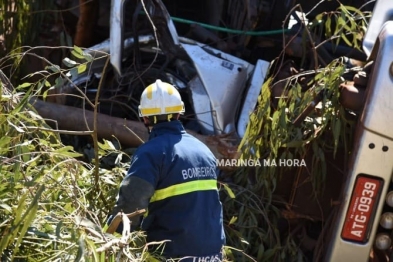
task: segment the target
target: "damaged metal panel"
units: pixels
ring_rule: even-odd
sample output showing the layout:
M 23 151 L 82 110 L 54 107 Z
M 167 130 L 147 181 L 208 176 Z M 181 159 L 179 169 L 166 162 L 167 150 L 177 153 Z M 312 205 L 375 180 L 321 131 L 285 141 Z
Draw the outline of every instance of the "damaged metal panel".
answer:
M 201 77 L 194 77 L 188 84 L 189 88 L 191 92 L 191 98 L 193 107 L 196 115 L 198 119 L 198 122 L 201 128 L 202 133 L 209 134 L 214 134 L 214 126 L 213 122 L 211 105 L 209 100 L 207 99 L 208 95 L 204 86 L 200 78 Z
M 222 53 L 213 55 L 206 51 L 215 52 L 211 49 L 203 48 L 196 44 L 183 44 L 183 47 L 190 56 L 205 88 L 208 95 L 205 99 L 210 100 L 214 122 L 214 128 L 218 134 L 236 131 L 235 118 L 237 109 L 239 105 L 243 90 L 247 80 L 255 66 L 253 66 L 245 61 L 227 54 Z
M 237 131 L 239 136 L 242 137 L 245 135 L 246 130 L 249 120 L 250 114 L 254 111 L 257 104 L 258 97 L 261 91 L 266 76 L 267 76 L 270 64 L 268 61 L 258 60 L 256 65 L 252 76 L 250 82 L 244 101 L 242 101 L 242 106 L 237 124 Z

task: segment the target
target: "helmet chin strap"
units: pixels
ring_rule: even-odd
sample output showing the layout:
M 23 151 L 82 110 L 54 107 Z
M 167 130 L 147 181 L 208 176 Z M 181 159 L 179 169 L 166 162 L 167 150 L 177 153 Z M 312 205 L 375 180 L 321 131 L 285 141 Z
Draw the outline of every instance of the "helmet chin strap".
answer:
M 168 114 L 167 117 L 167 121 L 170 122 L 172 120 L 173 116 L 172 114 Z

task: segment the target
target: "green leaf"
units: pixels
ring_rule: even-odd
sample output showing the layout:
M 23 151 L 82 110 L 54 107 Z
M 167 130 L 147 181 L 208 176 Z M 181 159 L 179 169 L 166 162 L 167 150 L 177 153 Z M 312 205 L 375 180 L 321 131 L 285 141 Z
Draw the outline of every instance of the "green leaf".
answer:
M 339 141 L 341 130 L 341 121 L 339 120 L 337 121 L 335 121 L 334 129 L 333 130 L 334 146 L 334 156 L 336 153 Z
M 63 147 L 53 151 L 53 153 L 55 153 L 70 157 L 75 158 L 75 157 L 79 157 L 83 156 L 83 155 L 74 151 L 72 146 L 65 146 Z
M 111 151 L 113 150 L 114 152 L 116 149 L 116 148 L 112 142 L 108 140 L 104 139 L 103 142 L 105 143 L 102 143 L 98 142 L 98 144 L 99 148 L 103 150 L 108 151 L 108 150 Z
M 238 218 L 234 216 L 233 215 L 230 221 L 229 220 L 229 225 L 234 224 L 237 220 Z
M 87 65 L 86 64 L 82 64 L 78 66 L 77 69 L 78 74 L 80 74 L 86 71 L 87 67 Z
M 286 129 L 287 122 L 286 120 L 286 116 L 285 107 L 283 106 L 280 113 L 280 117 L 279 122 L 280 128 L 282 128 Z
M 317 21 L 321 21 L 324 15 L 325 14 L 321 13 L 317 15 L 316 14 L 315 19 Z
M 343 5 L 341 3 L 340 8 L 346 10 L 347 12 L 350 11 L 357 13 L 360 16 L 364 16 L 364 14 L 360 10 L 353 6 Z
M 87 62 L 92 62 L 93 60 L 92 54 L 91 56 L 90 54 L 85 52 L 83 55 Z
M 8 146 L 12 139 L 10 136 L 4 136 L 0 138 L 0 149 L 7 149 L 8 152 L 8 147 L 10 146 Z
M 325 35 L 328 39 L 329 38 L 332 36 L 331 25 L 331 20 L 330 16 L 329 16 L 326 21 L 325 24 Z
M 27 163 L 30 159 L 31 155 L 30 150 L 28 146 L 24 144 L 23 144 L 19 146 L 21 154 L 22 159 L 24 163 Z
M 263 243 L 259 244 L 259 246 L 257 254 L 257 261 L 262 261 L 263 255 L 265 251 L 265 249 Z
M 223 185 L 225 189 L 230 197 L 230 198 L 234 199 L 235 198 L 235 194 L 233 192 L 229 187 L 227 184 L 223 183 Z
M 273 259 L 273 258 L 276 253 L 278 253 L 278 250 L 275 248 L 271 249 L 269 249 L 264 252 L 263 261 L 269 262 L 274 260 Z
M 72 55 L 79 59 L 84 59 L 84 54 L 83 50 L 79 47 L 74 45 L 74 47 L 72 51 L 71 52 Z
M 67 74 L 67 76 L 68 76 L 72 79 L 73 79 L 77 78 L 79 74 L 78 73 L 78 68 L 74 67 L 76 68 L 72 68 Z
M 74 49 L 71 51 L 75 51 L 76 54 L 77 52 L 77 54 L 82 56 L 83 55 L 83 51 L 82 48 L 81 48 L 78 46 L 74 45 Z
M 72 50 L 71 53 L 73 56 L 79 59 L 84 59 L 84 56 L 80 54 L 74 50 Z
M 65 81 L 64 80 L 61 76 L 57 77 L 55 80 L 55 84 L 54 88 L 59 88 L 63 86 L 64 86 Z
M 83 50 L 79 47 L 75 45 L 74 44 L 74 48 L 73 46 L 75 52 L 76 52 L 81 55 L 83 55 Z
M 22 83 L 22 84 L 17 86 L 16 89 L 19 89 L 29 87 L 33 84 L 32 83 L 24 82 L 26 83 Z
M 99 261 L 99 256 L 96 250 L 96 248 L 93 242 L 87 238 L 85 240 L 87 244 L 90 248 L 91 253 L 92 252 L 94 259 L 94 261 Z
M 272 121 L 272 129 L 276 129 L 277 128 L 280 117 L 280 111 L 277 110 L 277 112 L 276 110 L 273 114 Z
M 36 215 L 38 208 L 38 201 L 41 196 L 41 195 L 45 189 L 45 186 L 43 185 L 42 184 L 35 194 L 35 196 L 33 200 L 23 216 L 21 227 L 18 231 L 19 236 L 15 245 L 14 252 L 12 253 L 16 254 L 25 235 L 28 229 L 31 225 Z
M 53 73 L 57 73 L 61 72 L 61 68 L 57 65 L 53 65 L 49 66 L 46 66 L 45 69 L 49 71 L 52 71 Z
M 55 233 L 57 238 L 59 239 L 63 238 L 61 236 L 61 229 L 63 225 L 63 221 L 61 221 L 56 225 L 56 229 Z
M 287 143 L 282 145 L 283 147 L 292 148 L 290 147 L 297 148 L 304 146 L 304 142 L 301 140 L 293 140 Z
M 353 44 L 347 37 L 343 32 L 342 34 L 340 34 L 341 39 L 343 39 L 346 44 L 351 47 L 353 46 Z
M 84 236 L 82 234 L 78 240 L 78 249 L 76 257 L 74 261 L 77 262 L 79 262 L 83 260 L 83 256 L 85 252 Z

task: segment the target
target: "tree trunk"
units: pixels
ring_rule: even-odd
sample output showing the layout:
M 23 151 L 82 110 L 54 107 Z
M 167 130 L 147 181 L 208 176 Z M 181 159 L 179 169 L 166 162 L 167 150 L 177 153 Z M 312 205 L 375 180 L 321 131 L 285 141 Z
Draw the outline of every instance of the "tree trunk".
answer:
M 52 128 L 57 129 L 71 131 L 82 131 L 92 131 L 94 126 L 94 112 L 88 110 L 46 102 L 36 99 L 31 101 L 32 104 L 37 111 L 46 121 Z M 113 117 L 103 114 L 97 113 L 97 131 L 98 137 L 110 140 L 115 137 L 125 146 L 130 147 L 137 147 L 148 139 L 147 129 L 142 122 L 131 121 L 120 118 Z
M 93 38 L 94 34 L 94 30 L 98 17 L 99 4 L 98 0 L 79 0 L 80 8 L 80 15 L 77 23 L 75 36 L 74 37 L 74 44 L 79 47 L 89 47 L 92 43 Z
M 31 100 L 31 103 L 37 111 L 46 121 L 52 128 L 69 131 L 77 131 L 81 132 L 93 130 L 94 114 L 92 111 L 85 110 L 78 108 L 47 102 L 38 99 Z M 108 139 L 116 137 L 123 146 L 132 147 L 137 147 L 148 140 L 148 133 L 146 128 L 142 122 L 128 120 L 97 113 L 97 131 L 98 137 Z M 233 139 L 231 134 L 210 136 L 202 135 L 187 129 L 186 131 L 208 146 L 213 153 L 218 159 L 225 158 L 233 158 L 237 157 L 237 140 Z

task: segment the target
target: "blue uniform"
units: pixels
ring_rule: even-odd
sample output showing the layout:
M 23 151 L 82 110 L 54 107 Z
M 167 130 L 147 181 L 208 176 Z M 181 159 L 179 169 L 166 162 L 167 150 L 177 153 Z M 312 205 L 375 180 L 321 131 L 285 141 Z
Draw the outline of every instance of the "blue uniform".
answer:
M 170 122 L 164 122 L 154 125 L 148 142 L 140 146 L 134 155 L 127 177 L 137 177 L 146 181 L 153 186 L 155 190 L 148 204 L 148 215 L 143 219 L 141 227 L 147 233 L 147 242 L 169 240 L 165 243 L 164 256 L 170 258 L 177 258 L 187 256 L 205 257 L 207 261 L 214 261 L 212 258 L 219 253 L 225 241 L 222 216 L 222 207 L 217 188 L 217 179 L 216 158 L 207 146 L 194 137 L 186 133 L 180 121 L 175 120 Z M 127 191 L 123 184 L 121 191 Z

